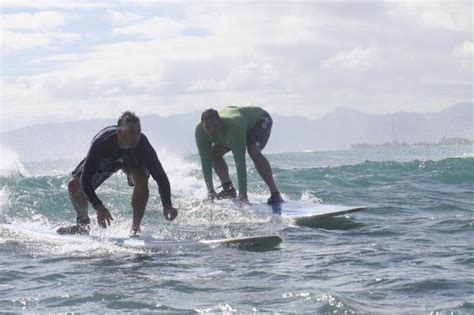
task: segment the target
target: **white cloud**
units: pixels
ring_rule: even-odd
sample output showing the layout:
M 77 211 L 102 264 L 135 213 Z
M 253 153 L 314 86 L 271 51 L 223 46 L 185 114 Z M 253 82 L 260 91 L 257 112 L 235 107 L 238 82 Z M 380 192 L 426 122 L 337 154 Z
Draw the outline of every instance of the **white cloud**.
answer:
M 474 42 L 465 40 L 463 44 L 453 50 L 453 55 L 460 60 L 462 64 L 466 66 L 472 71 L 472 69 L 474 58 Z
M 109 7 L 112 5 L 108 2 L 92 1 L 75 1 L 53 0 L 43 0 L 39 1 L 23 0 L 2 0 L 0 3 L 0 8 L 20 8 L 43 9 L 48 9 L 52 8 L 61 9 L 96 9 Z
M 75 33 L 53 32 L 22 32 L 2 31 L 2 54 L 7 55 L 21 51 L 34 49 L 37 48 L 50 49 L 54 50 L 59 48 L 58 46 L 76 41 L 80 39 L 80 35 Z
M 86 102 L 96 99 L 116 95 L 128 95 L 155 94 L 163 85 L 159 68 L 160 64 L 153 60 L 153 56 L 147 48 L 135 49 L 135 43 L 125 43 L 100 46 L 91 53 L 79 56 L 70 54 L 56 55 L 39 61 L 62 61 L 64 66 L 60 69 L 40 74 L 22 76 L 14 80 L 8 81 L 13 85 L 21 85 L 21 93 L 28 94 L 37 89 L 46 97 L 60 101 L 78 100 L 82 99 Z M 123 51 L 135 51 L 132 55 L 124 54 Z
M 196 81 L 193 83 L 191 85 L 187 90 L 191 92 L 197 92 L 218 91 L 222 91 L 226 89 L 227 84 L 225 80 L 220 80 L 211 79 L 207 80 L 200 80 Z
M 247 90 L 260 89 L 267 85 L 272 83 L 277 80 L 278 80 L 279 76 L 277 67 L 268 63 L 264 63 L 251 62 L 233 67 L 229 75 L 229 86 L 235 89 L 242 89 Z
M 7 31 L 2 31 L 2 54 L 9 54 L 17 51 L 30 49 L 46 45 L 50 43 L 50 37 L 45 34 L 33 33 L 23 33 Z
M 238 48 L 245 46 L 262 46 L 267 44 L 276 45 L 285 45 L 311 41 L 314 43 L 326 44 L 330 39 L 324 38 L 318 28 L 318 26 L 330 21 L 318 16 L 311 16 L 315 9 L 304 12 L 304 5 L 301 8 L 295 7 L 294 10 L 286 11 L 282 11 L 280 5 L 274 6 L 260 3 L 256 4 L 250 9 L 244 5 L 236 5 L 232 3 L 225 7 L 221 6 L 206 6 L 198 5 L 190 7 L 187 11 L 192 14 L 192 18 L 188 20 L 190 25 L 198 25 L 207 29 L 212 36 L 220 41 Z
M 50 49 L 54 50 L 59 49 L 61 45 L 73 42 L 78 40 L 82 37 L 78 34 L 67 32 L 57 31 L 69 23 L 73 18 L 71 15 L 55 11 L 42 11 L 35 13 L 19 13 L 2 15 L 2 23 L 1 27 L 2 37 L 2 54 L 7 55 L 18 52 L 37 48 Z
M 43 31 L 56 29 L 60 27 L 65 25 L 72 18 L 68 15 L 60 12 L 52 11 L 44 11 L 36 13 L 22 13 L 10 14 L 2 15 L 2 26 L 1 24 L 3 30 L 24 30 Z
M 212 92 L 228 90 L 229 91 L 252 91 L 266 88 L 279 79 L 278 67 L 272 64 L 266 63 L 249 62 L 244 64 L 237 64 L 232 66 L 230 71 L 225 79 L 218 80 L 214 79 L 200 80 L 193 82 L 190 87 L 185 90 L 195 92 Z
M 139 15 L 134 13 L 123 11 L 111 10 L 107 10 L 105 14 L 105 18 L 110 21 L 115 25 L 124 25 L 132 23 L 142 19 L 142 16 Z
M 363 49 L 359 47 L 355 49 L 347 52 L 341 52 L 330 58 L 324 62 L 323 66 L 330 69 L 335 70 L 365 71 L 371 69 L 376 63 L 378 57 L 376 49 L 372 48 Z
M 399 20 L 417 24 L 424 28 L 433 29 L 438 29 L 452 31 L 472 32 L 472 2 L 468 0 L 446 1 L 442 0 L 434 1 L 422 1 L 400 0 L 391 3 L 390 15 Z
M 456 25 L 455 17 L 448 12 L 443 10 L 437 9 L 435 10 L 425 11 L 420 13 L 421 21 L 422 25 L 427 26 L 425 27 L 452 29 L 457 29 L 459 25 Z
M 183 23 L 177 22 L 172 19 L 168 18 L 159 17 L 155 17 L 129 26 L 115 28 L 113 31 L 113 35 L 134 35 L 138 36 L 143 39 L 156 39 L 154 38 L 162 39 L 175 37 L 179 36 L 182 30 L 184 30 L 185 26 Z
M 33 60 L 30 61 L 29 64 L 39 64 L 45 62 L 75 62 L 79 60 L 81 56 L 80 54 L 71 53 L 69 54 L 60 54 Z

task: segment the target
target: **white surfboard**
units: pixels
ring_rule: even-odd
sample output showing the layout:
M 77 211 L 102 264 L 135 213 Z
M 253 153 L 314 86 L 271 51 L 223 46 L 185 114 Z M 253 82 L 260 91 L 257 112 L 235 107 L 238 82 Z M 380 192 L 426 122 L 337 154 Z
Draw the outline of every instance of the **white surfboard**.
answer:
M 316 204 L 306 207 L 287 207 L 284 203 L 282 206 L 282 214 L 289 217 L 298 225 L 306 226 L 310 226 L 324 219 L 356 212 L 366 209 L 366 206 L 352 206 L 336 205 Z
M 72 243 L 80 243 L 89 242 L 93 240 L 91 237 L 75 235 L 58 235 L 55 230 L 47 227 L 31 224 L 4 223 L 0 225 L 0 229 L 8 230 L 9 232 L 16 233 L 20 233 L 27 237 L 28 237 L 52 241 L 56 241 L 61 240 L 66 241 Z
M 303 201 L 287 201 L 277 205 L 264 205 L 268 210 L 275 214 L 281 214 L 282 216 L 290 218 L 295 224 L 303 226 L 311 226 L 320 222 L 324 219 L 361 211 L 367 208 L 364 206 L 358 206 L 336 205 L 311 203 Z M 257 208 L 261 208 L 259 205 Z
M 200 246 L 196 241 L 188 240 L 159 239 L 151 237 L 135 237 L 113 238 L 97 238 L 93 237 L 95 240 L 100 241 L 110 242 L 118 246 L 126 248 L 148 249 L 153 250 L 167 250 L 175 248 L 190 247 Z
M 8 230 L 15 233 L 20 233 L 38 238 L 54 241 L 65 241 L 73 243 L 80 243 L 93 241 L 110 243 L 125 248 L 136 248 L 156 250 L 165 250 L 182 247 L 193 247 L 206 245 L 217 246 L 233 246 L 241 248 L 272 248 L 280 244 L 282 240 L 278 235 L 250 236 L 237 238 L 233 238 L 209 240 L 198 240 L 200 241 L 190 240 L 158 239 L 150 236 L 130 237 L 110 237 L 94 235 L 89 236 L 69 235 L 58 235 L 55 230 L 40 226 L 15 224 L 0 224 L 0 228 Z
M 281 237 L 274 235 L 265 235 L 263 236 L 254 236 L 237 238 L 233 238 L 213 240 L 201 240 L 202 243 L 212 245 L 234 246 L 243 247 L 273 247 L 279 245 L 282 241 Z
M 367 208 L 364 206 L 358 206 L 336 205 L 313 203 L 306 201 L 297 201 L 289 200 L 277 205 L 268 205 L 263 196 L 251 196 L 252 203 L 248 207 L 251 211 L 260 216 L 271 216 L 280 215 L 284 218 L 288 218 L 296 224 L 304 226 L 311 226 L 324 219 L 361 211 Z M 228 200 L 224 201 L 217 201 L 233 207 L 238 207 L 241 206 Z
M 280 244 L 282 240 L 279 236 L 273 235 L 264 235 L 262 236 L 254 236 L 234 238 L 218 239 L 193 241 L 191 240 L 163 240 L 150 237 L 111 238 L 107 241 L 112 241 L 116 245 L 123 247 L 134 248 L 157 249 L 168 249 L 178 247 L 192 247 L 201 244 L 216 246 L 233 246 L 241 248 L 271 248 Z

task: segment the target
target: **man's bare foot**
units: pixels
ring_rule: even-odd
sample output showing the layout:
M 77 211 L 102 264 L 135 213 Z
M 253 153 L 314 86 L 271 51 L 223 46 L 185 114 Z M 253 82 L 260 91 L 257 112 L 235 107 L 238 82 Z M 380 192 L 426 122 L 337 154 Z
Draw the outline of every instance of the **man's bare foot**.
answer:
M 131 239 L 132 238 L 136 238 L 140 237 L 141 232 L 140 228 L 138 228 L 132 227 L 130 234 Z

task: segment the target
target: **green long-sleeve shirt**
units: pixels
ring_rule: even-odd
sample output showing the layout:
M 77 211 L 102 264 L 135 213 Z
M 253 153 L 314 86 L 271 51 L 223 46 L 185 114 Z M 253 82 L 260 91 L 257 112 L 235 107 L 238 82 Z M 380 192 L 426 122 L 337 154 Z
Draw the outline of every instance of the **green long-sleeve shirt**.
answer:
M 245 157 L 247 145 L 247 134 L 265 112 L 261 107 L 243 107 L 229 106 L 218 112 L 222 122 L 220 131 L 218 136 L 213 138 L 205 132 L 201 122 L 196 126 L 195 135 L 196 143 L 201 160 L 203 174 L 208 191 L 214 190 L 212 175 L 211 150 L 212 144 L 219 144 L 231 148 L 236 166 L 237 171 L 239 192 L 240 194 L 247 193 L 247 182 L 246 159 Z

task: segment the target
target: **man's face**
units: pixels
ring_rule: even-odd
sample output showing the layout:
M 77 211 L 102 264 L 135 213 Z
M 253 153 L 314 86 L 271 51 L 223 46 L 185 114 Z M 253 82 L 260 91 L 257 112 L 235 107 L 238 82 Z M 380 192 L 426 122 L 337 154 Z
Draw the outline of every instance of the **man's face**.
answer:
M 213 137 L 217 137 L 219 133 L 221 124 L 221 121 L 218 119 L 208 119 L 203 121 L 203 128 L 206 133 L 210 136 Z
M 127 126 L 129 127 L 122 131 L 122 142 L 125 147 L 130 148 L 134 148 L 137 146 L 141 136 L 141 125 L 138 121 L 138 123 L 128 123 Z

